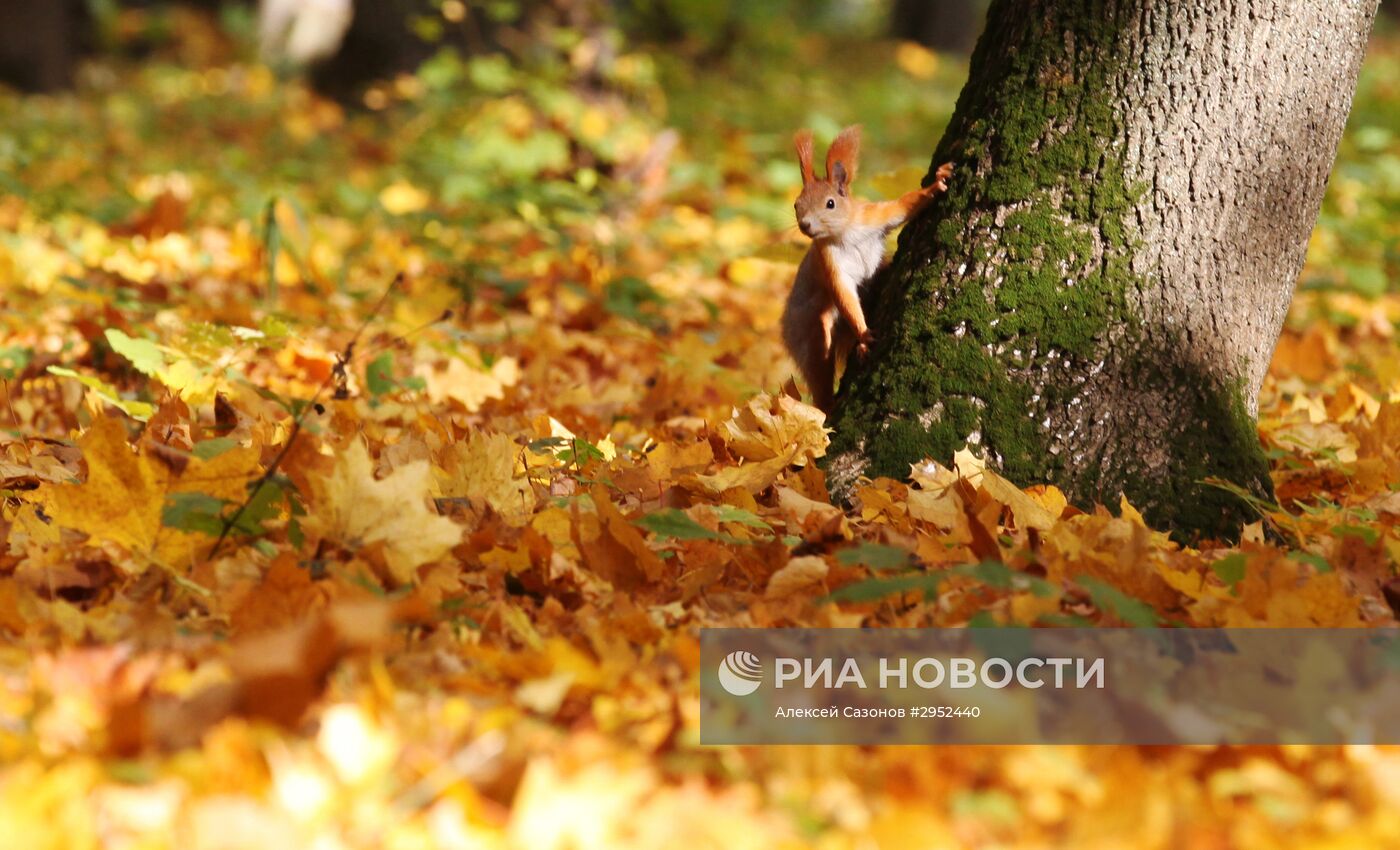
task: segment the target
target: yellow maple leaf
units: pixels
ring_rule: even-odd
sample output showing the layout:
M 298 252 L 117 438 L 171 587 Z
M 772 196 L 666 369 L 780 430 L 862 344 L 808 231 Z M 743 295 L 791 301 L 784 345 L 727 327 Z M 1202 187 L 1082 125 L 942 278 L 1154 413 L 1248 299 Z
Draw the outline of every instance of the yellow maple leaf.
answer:
M 1340 425 L 1332 422 L 1291 422 L 1276 430 L 1271 436 L 1274 442 L 1288 449 L 1311 455 L 1315 463 L 1321 466 L 1356 463 L 1357 457 L 1358 439 Z
M 708 440 L 686 444 L 663 442 L 657 445 L 647 456 L 647 464 L 653 476 L 659 481 L 667 481 L 678 473 L 697 472 L 707 467 L 714 459 L 713 450 Z
M 928 490 L 909 490 L 907 500 L 909 515 L 917 520 L 930 523 L 945 530 L 951 530 L 957 526 L 964 513 L 962 500 L 951 486 Z
M 713 497 L 719 497 L 728 491 L 737 488 L 753 493 L 760 492 L 773 484 L 790 463 L 794 463 L 794 455 L 791 454 L 770 459 L 726 468 L 710 475 L 690 475 L 683 478 L 681 483 L 692 489 L 697 489 Z
M 815 457 L 823 456 L 829 441 L 824 425 L 825 415 L 818 409 L 783 395 L 760 394 L 748 400 L 742 407 L 734 409 L 731 418 L 723 424 L 722 431 L 732 453 L 747 460 L 762 461 L 782 456 L 793 457 L 800 466 L 809 451 Z
M 959 476 L 983 490 L 997 502 L 1010 508 L 1017 524 L 1023 528 L 1035 528 L 1043 531 L 1052 527 L 1058 519 L 1058 514 L 1050 510 L 1046 505 L 988 467 L 983 459 L 976 456 L 969 448 L 965 447 L 954 454 L 954 466 Z M 912 472 L 915 481 L 933 478 L 934 474 L 916 469 Z
M 428 509 L 432 475 L 428 462 L 420 460 L 403 465 L 381 480 L 374 479 L 372 462 L 364 445 L 356 439 L 340 454 L 330 476 L 312 481 L 315 499 L 306 524 L 308 533 L 352 547 L 365 547 L 381 543 L 384 561 L 394 579 L 405 584 L 413 582 L 417 567 L 443 557 L 460 539 L 461 529 L 450 520 Z
M 985 460 L 978 456 L 965 446 L 955 452 L 953 465 L 958 475 L 975 485 L 981 485 L 981 477 L 986 467 Z
M 1042 507 L 1046 509 L 1052 517 L 1059 518 L 1069 506 L 1067 498 L 1059 488 L 1053 485 L 1038 485 L 1023 491 L 1033 500 Z
M 477 430 L 465 439 L 453 443 L 445 454 L 443 471 L 436 476 L 443 495 L 450 498 L 465 498 L 488 505 L 513 525 L 521 525 L 528 521 L 536 504 L 535 492 L 524 476 L 523 464 L 518 460 L 522 450 L 505 434 L 487 434 Z
M 912 464 L 909 478 L 925 490 L 932 490 L 943 489 L 956 484 L 959 479 L 958 474 L 951 469 L 940 464 L 930 459 L 926 459 L 920 463 Z
M 192 457 L 179 473 L 147 452 L 137 452 L 128 444 L 124 425 L 113 417 L 98 417 L 77 441 L 87 466 L 87 478 L 82 484 L 43 484 L 36 493 L 37 500 L 57 526 L 87 533 L 92 540 L 114 543 L 139 556 L 173 566 L 183 566 L 198 548 L 212 544 L 210 537 L 163 526 L 161 517 L 168 494 L 200 492 L 220 500 L 239 501 L 246 497 L 246 485 L 257 470 L 257 450 L 250 448 L 229 450 L 207 461 Z M 144 561 L 129 566 L 139 573 L 150 563 Z
M 1057 520 L 1057 516 L 1053 514 L 1043 505 L 1006 479 L 989 469 L 983 469 L 980 485 L 992 498 L 1011 509 L 1017 524 L 1023 528 L 1035 528 L 1043 531 L 1052 527 Z
M 504 389 L 517 383 L 520 376 L 517 360 L 510 357 L 499 358 L 489 369 L 475 367 L 456 357 L 451 357 L 442 370 L 427 368 L 421 365 L 416 370 L 416 374 L 425 379 L 428 395 L 434 403 L 450 400 L 457 402 L 468 412 L 476 412 L 487 400 L 504 398 Z
M 1340 389 L 1328 404 L 1328 415 L 1336 422 L 1345 423 L 1354 419 L 1360 414 L 1373 421 L 1380 412 L 1380 401 L 1354 382 L 1349 382 Z

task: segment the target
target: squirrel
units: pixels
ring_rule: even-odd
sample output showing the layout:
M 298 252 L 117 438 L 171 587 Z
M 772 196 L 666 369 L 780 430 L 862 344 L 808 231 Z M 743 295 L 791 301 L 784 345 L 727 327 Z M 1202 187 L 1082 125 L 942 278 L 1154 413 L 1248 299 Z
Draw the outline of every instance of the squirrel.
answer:
M 794 136 L 803 187 L 794 205 L 799 230 L 813 241 L 800 264 L 782 316 L 782 334 L 785 345 L 807 383 L 815 406 L 829 414 L 833 407 L 836 363 L 853 349 L 863 358 L 874 341 L 866 323 L 857 291 L 874 276 L 884 261 L 885 237 L 946 188 L 954 166 L 949 162 L 939 167 L 930 186 L 906 193 L 894 201 L 872 202 L 851 197 L 850 186 L 856 176 L 861 130 L 857 124 L 843 129 L 832 142 L 826 156 L 826 179 L 818 180 L 813 171 L 813 134 L 804 128 Z

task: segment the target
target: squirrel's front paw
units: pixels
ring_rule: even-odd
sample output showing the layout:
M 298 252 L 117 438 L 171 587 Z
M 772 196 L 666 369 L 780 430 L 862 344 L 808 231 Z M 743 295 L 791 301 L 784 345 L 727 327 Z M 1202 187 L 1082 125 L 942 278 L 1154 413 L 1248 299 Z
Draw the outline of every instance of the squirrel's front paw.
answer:
M 863 359 L 869 354 L 870 348 L 874 343 L 874 338 L 870 331 L 866 330 L 859 335 L 854 349 L 856 354 L 859 358 Z
M 951 161 L 940 166 L 935 174 L 935 179 L 925 191 L 930 194 L 947 191 L 947 182 L 953 173 L 954 167 Z

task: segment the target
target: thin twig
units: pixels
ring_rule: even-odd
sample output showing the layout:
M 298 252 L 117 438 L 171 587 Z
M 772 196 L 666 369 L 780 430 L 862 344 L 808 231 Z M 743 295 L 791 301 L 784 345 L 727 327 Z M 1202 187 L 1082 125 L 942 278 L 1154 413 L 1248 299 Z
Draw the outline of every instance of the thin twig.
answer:
M 212 561 L 231 532 L 265 486 L 274 476 L 289 453 L 302 429 L 304 419 L 308 412 L 316 408 L 322 395 L 336 379 L 338 373 L 343 374 L 344 366 L 350 359 L 352 351 L 371 321 L 377 317 L 391 294 L 403 282 L 404 276 L 401 272 L 390 283 L 371 312 L 366 316 L 343 351 L 338 369 L 332 371 L 321 383 L 313 395 L 294 417 L 291 430 L 285 443 L 264 472 L 253 484 L 248 495 L 231 516 L 224 520 L 220 534 L 206 559 Z

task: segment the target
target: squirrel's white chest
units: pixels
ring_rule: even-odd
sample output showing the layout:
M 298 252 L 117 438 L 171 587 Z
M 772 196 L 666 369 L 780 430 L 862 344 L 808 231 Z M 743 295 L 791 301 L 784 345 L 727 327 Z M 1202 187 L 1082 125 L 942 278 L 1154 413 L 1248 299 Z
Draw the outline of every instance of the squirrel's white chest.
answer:
M 839 273 L 842 279 L 858 287 L 870 279 L 880 267 L 884 256 L 884 236 L 881 231 L 873 230 L 862 230 L 847 234 L 846 238 L 831 245 L 828 252 L 829 259 Z

